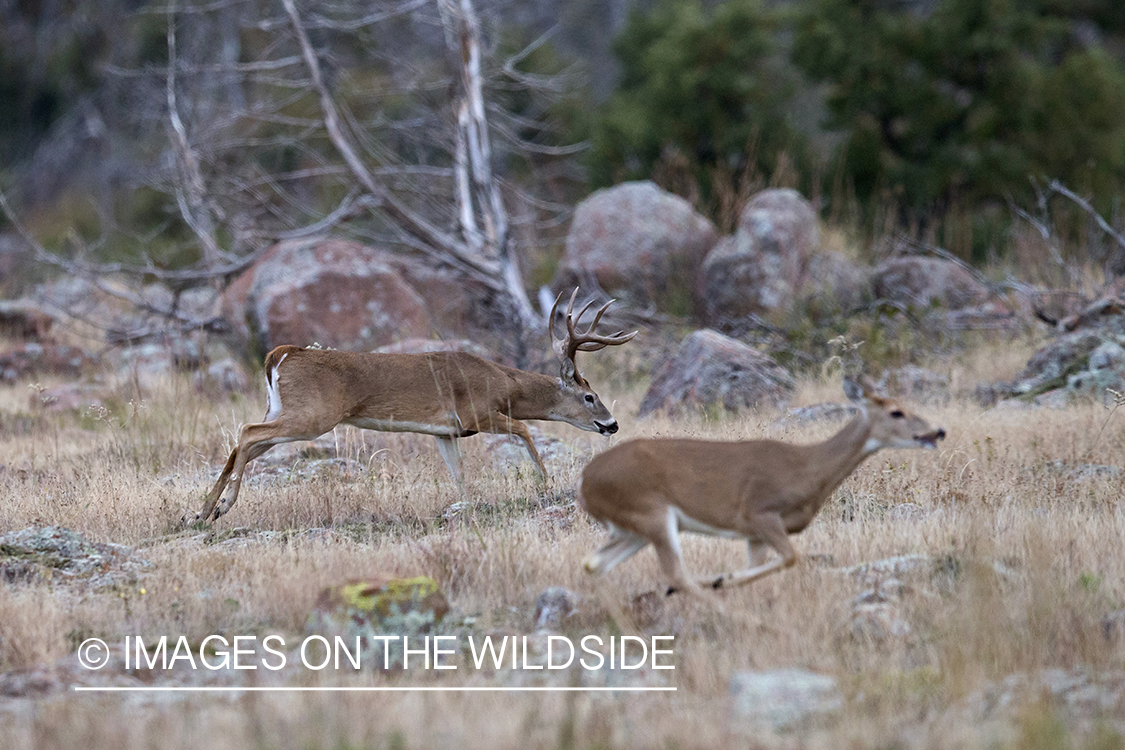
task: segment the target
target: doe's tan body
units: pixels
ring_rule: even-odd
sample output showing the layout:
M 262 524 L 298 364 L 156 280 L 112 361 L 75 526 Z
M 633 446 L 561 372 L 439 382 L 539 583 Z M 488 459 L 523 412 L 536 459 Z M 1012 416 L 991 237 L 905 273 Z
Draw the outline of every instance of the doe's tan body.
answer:
M 713 588 L 747 583 L 796 563 L 797 554 L 788 537 L 805 529 L 834 491 L 867 457 L 884 448 L 933 448 L 946 434 L 891 400 L 871 395 L 869 385 L 859 387 L 860 413 L 827 441 L 800 446 L 773 440 L 724 442 L 689 439 L 640 439 L 619 445 L 595 457 L 583 472 L 578 501 L 587 512 L 610 530 L 611 540 L 585 560 L 588 572 L 602 575 L 649 544 L 654 545 L 663 571 L 673 589 L 699 593 L 698 583 L 689 578 L 683 566 L 680 531 L 748 540 L 751 568 L 738 573 L 701 580 Z M 770 548 L 778 553 L 779 559 L 766 563 Z

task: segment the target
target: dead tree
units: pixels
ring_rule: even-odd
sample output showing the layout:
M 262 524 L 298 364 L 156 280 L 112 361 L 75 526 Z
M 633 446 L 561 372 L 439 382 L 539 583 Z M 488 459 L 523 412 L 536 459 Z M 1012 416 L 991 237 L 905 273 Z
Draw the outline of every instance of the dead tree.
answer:
M 86 241 L 82 252 L 49 260 L 72 274 L 125 276 L 143 282 L 160 281 L 177 290 L 200 285 L 222 286 L 275 241 L 330 232 L 392 248 L 456 270 L 494 293 L 520 343 L 543 325 L 522 284 L 517 237 L 526 237 L 530 220 L 558 226 L 569 208 L 536 198 L 535 169 L 521 171 L 518 179 L 507 166 L 517 157 L 553 164 L 570 158 L 581 146 L 520 141 L 528 116 L 508 113 L 492 96 L 519 88 L 548 90 L 557 97 L 572 79 L 523 72 L 524 51 L 502 61 L 484 31 L 472 0 L 377 0 L 362 7 L 261 0 L 171 0 L 168 5 L 142 7 L 135 13 L 160 15 L 166 23 L 167 65 L 116 59 L 106 68 L 129 85 L 133 123 L 148 149 L 162 140 L 163 154 L 134 172 L 137 185 L 167 194 L 167 220 L 157 228 L 107 227 L 130 235 L 137 246 L 193 247 L 200 261 L 189 268 L 146 253 L 135 263 L 98 263 L 98 243 Z M 176 328 L 190 325 L 167 310 Z M 172 242 L 156 235 L 171 226 Z

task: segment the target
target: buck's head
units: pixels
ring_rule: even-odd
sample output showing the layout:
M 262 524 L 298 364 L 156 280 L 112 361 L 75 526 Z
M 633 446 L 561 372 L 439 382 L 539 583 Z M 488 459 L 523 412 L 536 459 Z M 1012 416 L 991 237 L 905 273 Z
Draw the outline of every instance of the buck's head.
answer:
M 939 427 L 935 429 L 923 418 L 908 410 L 895 400 L 877 395 L 873 386 L 867 378 L 853 380 L 845 378 L 844 389 L 849 399 L 856 403 L 866 414 L 870 425 L 870 431 L 866 447 L 871 452 L 884 448 L 914 448 L 937 449 L 937 443 L 945 437 L 945 430 Z
M 573 308 L 578 289 L 576 288 L 570 298 L 565 317 L 567 335 L 563 340 L 555 337 L 555 316 L 562 293 L 557 297 L 550 313 L 548 324 L 552 346 L 560 361 L 560 383 L 559 396 L 550 415 L 552 419 L 566 422 L 578 428 L 607 435 L 615 434 L 619 428 L 617 422 L 590 385 L 577 370 L 575 356 L 578 351 L 596 351 L 608 346 L 614 346 L 626 343 L 636 335 L 637 331 L 629 333 L 620 332 L 606 336 L 595 334 L 594 330 L 604 313 L 614 300 L 607 302 L 598 309 L 592 322 L 583 333 L 576 330 L 576 324 L 593 304 L 593 299 L 574 317 Z

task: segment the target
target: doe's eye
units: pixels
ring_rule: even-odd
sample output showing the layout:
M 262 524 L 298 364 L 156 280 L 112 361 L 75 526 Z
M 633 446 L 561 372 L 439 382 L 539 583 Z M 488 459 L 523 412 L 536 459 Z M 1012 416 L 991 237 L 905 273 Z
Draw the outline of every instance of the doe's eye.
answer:
M 893 418 L 900 419 L 905 417 L 904 412 L 900 410 L 895 410 L 890 412 L 890 416 Z

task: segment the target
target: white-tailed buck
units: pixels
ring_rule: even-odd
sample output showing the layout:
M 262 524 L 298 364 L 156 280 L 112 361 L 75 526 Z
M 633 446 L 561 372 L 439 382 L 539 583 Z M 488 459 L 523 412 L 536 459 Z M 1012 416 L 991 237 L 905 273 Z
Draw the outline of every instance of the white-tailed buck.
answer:
M 593 459 L 583 472 L 577 503 L 611 531 L 610 541 L 587 558 L 584 567 L 593 574 L 604 574 L 652 542 L 663 572 L 670 582 L 669 594 L 678 589 L 700 595 L 700 584 L 713 588 L 742 585 L 794 564 L 798 555 L 787 536 L 804 530 L 833 492 L 866 458 L 883 448 L 935 448 L 945 434 L 894 401 L 874 395 L 869 382 L 845 381 L 845 391 L 859 405 L 859 414 L 827 441 L 809 445 L 794 445 L 772 440 L 721 442 L 686 439 L 638 439 L 616 446 Z M 680 531 L 748 540 L 750 562 L 748 570 L 693 581 L 682 563 Z M 768 562 L 770 547 L 780 558 Z
M 222 472 L 194 520 L 211 521 L 228 512 L 237 499 L 246 464 L 280 443 L 315 439 L 341 423 L 379 431 L 412 432 L 433 435 L 452 476 L 460 484 L 460 455 L 455 440 L 482 432 L 520 436 L 544 480 L 547 474 L 524 420 L 564 421 L 581 429 L 610 435 L 618 431 L 618 423 L 576 368 L 576 352 L 589 352 L 630 341 L 638 332 L 597 335 L 594 330 L 613 299 L 601 306 L 584 332 L 575 327 L 594 302 L 572 316 L 577 289 L 572 293 L 565 318 L 567 336 L 560 340 L 555 337 L 555 316 L 561 295 L 556 299 L 548 322 L 552 345 L 560 360 L 560 378 L 504 366 L 461 351 L 411 354 L 360 353 L 282 346 L 273 349 L 265 359 L 268 410 L 263 422 L 244 425 Z M 229 481 L 229 494 L 219 500 Z

